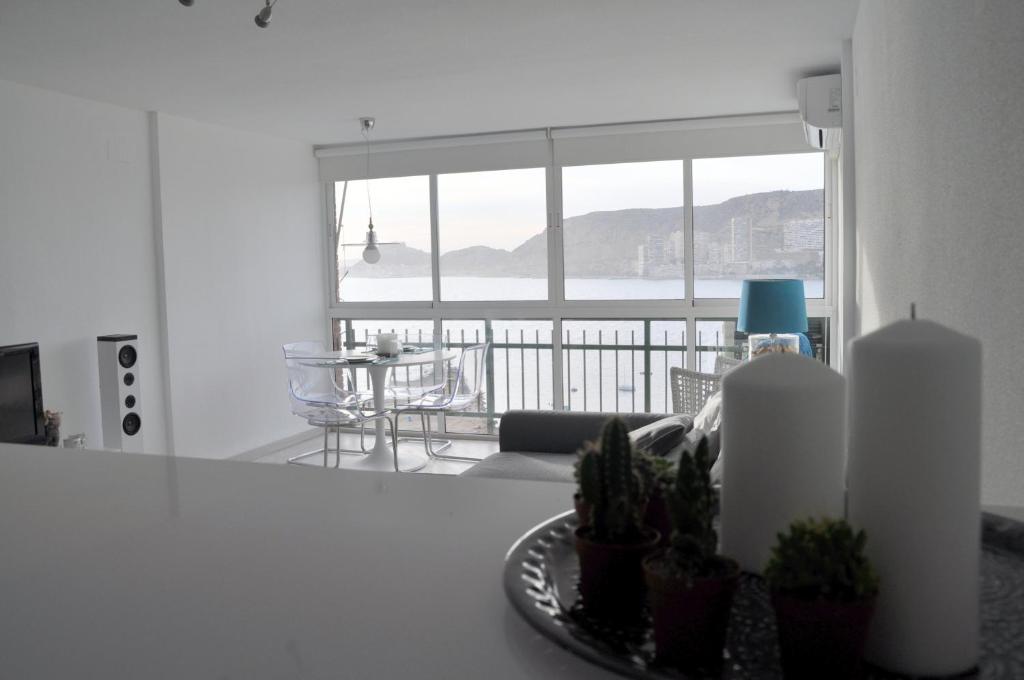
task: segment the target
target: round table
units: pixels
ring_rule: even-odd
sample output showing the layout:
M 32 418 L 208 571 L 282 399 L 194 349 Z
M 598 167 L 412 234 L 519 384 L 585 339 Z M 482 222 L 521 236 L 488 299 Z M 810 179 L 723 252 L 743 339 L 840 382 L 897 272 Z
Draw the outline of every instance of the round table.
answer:
M 450 350 L 434 350 L 422 352 L 406 352 L 397 357 L 370 361 L 349 361 L 355 357 L 365 358 L 367 353 L 350 350 L 331 352 L 329 357 L 337 359 L 337 363 L 351 369 L 368 369 L 373 392 L 374 410 L 380 412 L 385 410 L 386 404 L 387 371 L 392 368 L 422 365 L 433 363 L 450 362 L 458 356 L 457 352 Z M 381 470 L 394 470 L 393 452 L 386 439 L 384 420 L 376 420 L 375 425 L 375 440 L 373 449 L 364 457 L 356 461 L 349 467 L 358 469 Z M 398 457 L 399 467 L 404 471 L 411 471 L 423 468 L 427 461 L 417 454 L 404 454 L 399 450 Z

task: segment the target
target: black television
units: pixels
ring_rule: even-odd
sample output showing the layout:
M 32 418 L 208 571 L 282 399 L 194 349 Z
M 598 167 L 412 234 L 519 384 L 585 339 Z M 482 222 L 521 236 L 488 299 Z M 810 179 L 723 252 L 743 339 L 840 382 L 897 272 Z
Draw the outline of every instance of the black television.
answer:
M 44 444 L 46 440 L 44 425 L 44 416 L 38 343 L 28 343 L 0 347 L 0 442 L 31 444 Z

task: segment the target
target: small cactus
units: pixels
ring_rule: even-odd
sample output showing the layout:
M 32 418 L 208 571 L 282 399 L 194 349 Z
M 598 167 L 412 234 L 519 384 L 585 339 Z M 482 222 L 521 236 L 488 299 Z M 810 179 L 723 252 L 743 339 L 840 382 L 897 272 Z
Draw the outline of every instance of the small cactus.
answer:
M 627 543 L 635 540 L 642 535 L 640 518 L 641 494 L 633 463 L 633 447 L 625 424 L 620 418 L 613 418 L 606 423 L 602 432 L 599 446 L 586 446 L 581 450 L 578 465 L 579 492 L 590 508 L 589 523 L 594 541 L 608 543 Z
M 685 450 L 681 457 L 673 486 L 667 490 L 665 497 L 673 530 L 666 560 L 671 569 L 678 574 L 689 577 L 705 576 L 711 567 L 717 548 L 717 534 L 713 527 L 713 514 L 715 495 L 710 479 L 710 467 L 707 438 L 702 436 L 693 451 Z
M 778 533 L 778 542 L 764 571 L 765 578 L 772 589 L 804 600 L 823 600 L 845 602 L 862 601 L 876 595 L 878 588 L 878 578 L 864 552 L 867 534 L 862 530 L 855 533 L 845 520 L 823 518 L 798 521 L 791 524 L 787 533 Z

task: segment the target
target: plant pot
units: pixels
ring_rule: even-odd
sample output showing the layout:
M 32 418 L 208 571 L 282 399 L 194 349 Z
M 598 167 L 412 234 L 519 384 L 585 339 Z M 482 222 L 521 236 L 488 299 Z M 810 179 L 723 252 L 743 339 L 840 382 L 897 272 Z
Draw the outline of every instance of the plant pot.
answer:
M 647 505 L 644 516 L 644 524 L 658 531 L 661 537 L 659 543 L 659 547 L 668 547 L 671 540 L 672 527 L 667 504 L 664 498 L 659 494 L 651 497 Z
M 829 677 L 838 680 L 850 680 L 864 677 L 863 653 L 870 621 L 874 611 L 874 599 L 858 602 L 809 601 L 774 592 L 771 597 L 777 624 L 782 665 L 785 677 L 794 680 Z
M 739 564 L 728 558 L 719 558 L 720 575 L 689 580 L 676 576 L 664 568 L 664 550 L 645 559 L 643 564 L 653 625 L 657 661 L 686 670 L 707 670 L 717 674 L 721 670 L 725 643 L 732 602 L 738 585 L 740 573 Z
M 644 558 L 657 548 L 659 535 L 657 531 L 645 527 L 642 537 L 632 544 L 612 544 L 597 542 L 591 539 L 591 528 L 581 527 L 575 531 L 575 545 L 580 564 L 579 590 L 582 597 L 584 610 L 591 616 L 628 624 L 640 620 L 645 602 L 645 589 L 642 563 Z
M 573 495 L 574 507 L 577 516 L 578 526 L 581 528 L 589 525 L 590 509 L 590 504 L 583 500 L 582 496 L 578 492 Z

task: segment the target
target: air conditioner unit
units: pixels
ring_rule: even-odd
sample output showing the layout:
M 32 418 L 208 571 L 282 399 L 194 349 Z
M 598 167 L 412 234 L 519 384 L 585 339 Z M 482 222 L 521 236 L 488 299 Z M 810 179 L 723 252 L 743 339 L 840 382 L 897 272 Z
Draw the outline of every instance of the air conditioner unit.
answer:
M 797 95 L 800 113 L 808 143 L 815 148 L 837 153 L 841 145 L 842 127 L 842 91 L 840 74 L 803 78 L 797 82 Z

